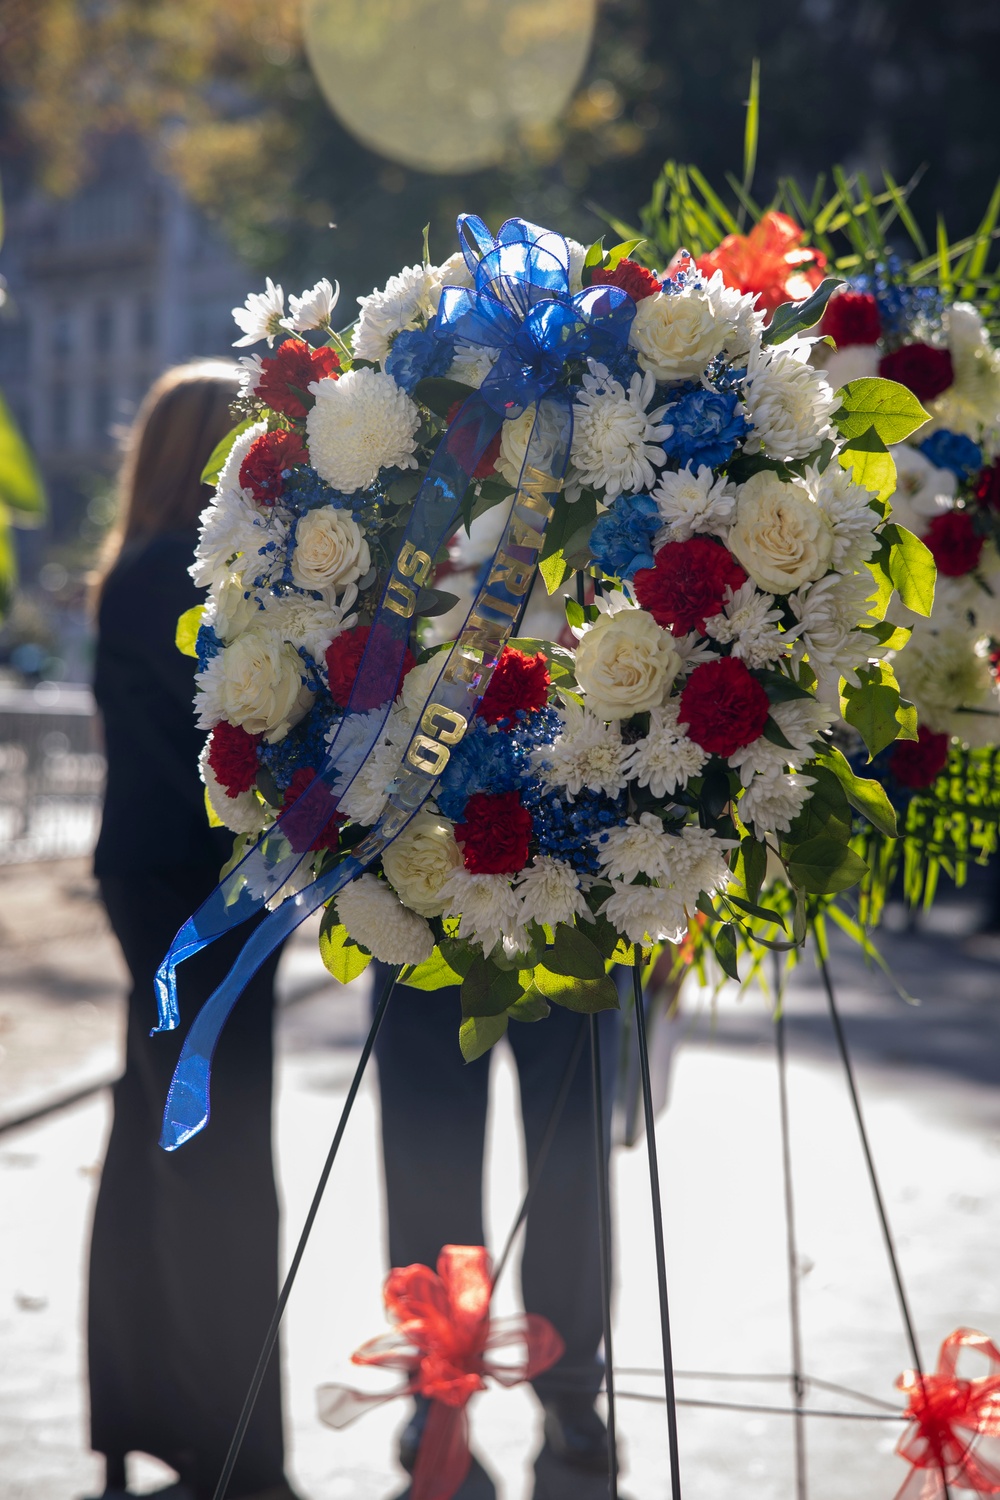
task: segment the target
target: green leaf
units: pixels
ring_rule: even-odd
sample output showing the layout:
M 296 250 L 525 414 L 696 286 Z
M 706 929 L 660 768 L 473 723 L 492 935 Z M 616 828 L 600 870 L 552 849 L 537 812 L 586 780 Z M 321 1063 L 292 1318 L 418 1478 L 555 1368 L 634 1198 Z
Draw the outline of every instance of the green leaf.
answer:
M 620 939 L 617 930 L 605 915 L 597 915 L 592 923 L 587 923 L 586 934 L 605 960 L 609 960 L 617 949 Z
M 429 588 L 421 588 L 417 597 L 416 610 L 416 618 L 430 618 L 448 613 L 459 601 L 459 596 L 453 594 L 446 591 Z
M 474 949 L 464 940 L 446 937 L 439 942 L 438 947 L 446 963 L 458 974 L 463 978 L 467 975 L 477 955 Z
M 595 945 L 580 929 L 560 922 L 555 929 L 553 947 L 546 950 L 543 961 L 546 970 L 555 974 L 587 980 L 601 978 L 605 972 L 604 957 Z
M 186 611 L 178 618 L 175 635 L 175 644 L 178 650 L 183 654 L 190 657 L 196 657 L 197 653 L 195 644 L 202 618 L 204 606 L 199 604 Z
M 567 622 L 571 627 L 581 627 L 585 621 L 584 605 L 569 596 L 565 601 L 565 611 Z
M 349 940 L 347 928 L 338 923 L 333 907 L 328 907 L 324 913 L 320 931 L 319 946 L 322 961 L 330 973 L 342 984 L 349 983 L 363 973 L 371 961 L 371 955 Z
M 718 930 L 714 936 L 713 944 L 716 957 L 726 975 L 739 983 L 740 978 L 737 963 L 736 929 L 732 923 L 725 923 Z
M 785 928 L 785 919 L 778 911 L 745 900 L 727 890 L 725 894 L 725 900 L 747 914 L 767 922 L 780 926 Z
M 779 344 L 815 326 L 821 319 L 832 294 L 844 282 L 838 277 L 826 277 L 811 295 L 800 302 L 786 303 L 778 307 L 762 335 L 762 344 Z
M 0 500 L 19 515 L 11 518 L 16 523 L 20 517 L 41 519 L 46 513 L 46 498 L 44 486 L 33 456 L 20 431 L 4 399 L 0 395 Z
M 465 1062 L 471 1063 L 489 1051 L 503 1036 L 507 1030 L 508 1018 L 506 1013 L 501 1015 L 474 1017 L 469 1017 L 462 1022 L 459 1033 L 460 1046 Z
M 759 135 L 760 101 L 760 58 L 755 56 L 752 61 L 749 96 L 747 101 L 744 134 L 743 173 L 741 199 L 747 199 L 752 185 L 756 167 Z M 740 223 L 741 229 L 743 220 L 741 212 Z
M 604 263 L 604 269 L 612 271 L 625 259 L 631 257 L 638 246 L 644 243 L 644 237 L 631 238 L 617 244 L 608 251 Z
M 403 970 L 405 977 L 401 976 L 397 983 L 420 990 L 431 991 L 447 986 L 461 985 L 462 977 L 447 961 L 438 945 L 433 951 L 431 957 L 408 971 Z
M 888 568 L 891 579 L 904 605 L 923 616 L 930 616 L 933 607 L 936 578 L 936 568 L 933 557 L 924 542 L 906 528 L 890 521 L 882 530 L 890 546 Z
M 204 790 L 204 802 L 208 823 L 211 828 L 221 828 L 225 826 L 216 813 L 210 800 L 207 787 Z
M 831 747 L 823 755 L 822 762 L 838 779 L 851 805 L 887 836 L 895 839 L 898 835 L 896 813 L 882 786 L 875 780 L 857 776 L 839 749 Z
M 778 724 L 769 714 L 768 714 L 762 733 L 767 740 L 780 748 L 794 749 Z
M 769 669 L 759 669 L 752 673 L 765 689 L 770 703 L 777 704 L 799 699 L 810 699 L 814 696 L 780 671 Z
M 751 835 L 747 835 L 741 840 L 736 874 L 741 878 L 749 900 L 754 903 L 759 895 L 767 872 L 767 847 Z
M 509 1008 L 507 1013 L 510 1018 L 522 1022 L 535 1022 L 545 1019 L 551 1012 L 551 1007 L 539 991 L 533 986 Z
M 846 682 L 844 688 L 844 718 L 862 735 L 871 759 L 898 738 L 900 725 L 897 716 L 902 701 L 892 668 L 885 663 L 878 663 L 859 674 L 863 684 L 859 689 Z
M 472 388 L 459 382 L 442 377 L 426 377 L 417 382 L 412 393 L 413 398 L 440 417 L 445 418 L 456 402 L 462 402 L 474 393 Z
M 888 500 L 896 489 L 897 473 L 894 459 L 873 426 L 855 438 L 850 440 L 837 455 L 840 465 L 850 472 L 855 483 L 875 493 L 880 502 Z
M 793 883 L 802 890 L 815 894 L 836 894 L 857 884 L 869 870 L 865 861 L 849 846 L 825 835 L 810 839 L 798 847 L 788 861 L 788 870 Z
M 579 1013 L 592 1013 L 604 1010 L 619 1008 L 618 992 L 613 981 L 605 974 L 596 979 L 583 979 L 557 974 L 540 965 L 534 970 L 534 985 L 547 1000 Z
M 873 427 L 884 444 L 890 445 L 903 441 L 928 420 L 928 414 L 911 391 L 899 383 L 879 377 L 864 377 L 847 383 L 839 393 L 843 402 L 833 419 L 843 437 L 852 441 Z
M 569 570 L 569 567 L 561 550 L 540 562 L 538 566 L 546 586 L 547 592 L 551 595 L 555 593 L 562 584 Z
M 213 486 L 217 484 L 221 471 L 237 438 L 260 419 L 255 416 L 251 416 L 242 421 L 223 437 L 213 450 L 201 474 L 201 483 Z
M 522 986 L 516 970 L 508 971 L 500 970 L 482 955 L 476 955 L 462 983 L 461 996 L 462 1013 L 464 1018 L 496 1016 L 504 1012 L 515 1002 L 522 992 Z
M 586 252 L 584 263 L 584 269 L 592 269 L 602 266 L 605 254 L 603 234 L 600 239 L 591 243 Z
M 818 764 L 809 766 L 807 774 L 814 778 L 814 784 L 809 790 L 809 797 L 792 823 L 789 831 L 781 841 L 783 853 L 821 835 L 845 844 L 850 837 L 852 821 L 847 796 L 837 776 L 830 769 Z

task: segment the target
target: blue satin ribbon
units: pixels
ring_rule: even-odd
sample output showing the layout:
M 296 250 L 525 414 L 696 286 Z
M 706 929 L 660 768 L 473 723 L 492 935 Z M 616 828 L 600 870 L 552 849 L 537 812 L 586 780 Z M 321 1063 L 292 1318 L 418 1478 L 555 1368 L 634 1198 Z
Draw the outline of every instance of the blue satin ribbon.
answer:
M 173 1151 L 209 1121 L 211 1061 L 219 1036 L 237 998 L 262 963 L 301 922 L 367 869 L 432 794 L 452 744 L 461 738 L 524 604 L 568 459 L 572 437 L 572 401 L 565 382 L 566 360 L 614 355 L 626 342 L 635 304 L 619 288 L 600 286 L 570 296 L 568 248 L 561 237 L 517 219 L 503 225 L 495 241 L 481 220 L 463 215 L 458 224 L 463 251 L 475 279 L 475 288 L 444 288 L 436 326 L 444 334 L 498 350 L 496 362 L 480 390 L 469 396 L 443 436 L 414 503 L 402 545 L 382 594 L 349 703 L 318 775 L 179 931 L 157 975 L 160 1031 L 179 1025 L 175 970 L 179 963 L 262 910 L 292 876 L 384 730 L 400 681 L 419 589 L 427 580 L 434 555 L 453 532 L 472 473 L 501 425 L 537 402 L 537 412 L 504 538 L 458 639 L 426 700 L 383 811 L 370 833 L 328 872 L 266 916 L 248 940 L 228 975 L 202 1008 L 188 1033 L 170 1086 L 161 1136 L 161 1146 Z

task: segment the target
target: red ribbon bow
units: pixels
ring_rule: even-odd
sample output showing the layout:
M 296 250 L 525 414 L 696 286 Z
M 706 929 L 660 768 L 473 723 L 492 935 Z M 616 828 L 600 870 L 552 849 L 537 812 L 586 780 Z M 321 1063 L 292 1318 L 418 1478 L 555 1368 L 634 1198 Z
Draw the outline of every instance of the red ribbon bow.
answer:
M 942 1344 L 936 1372 L 922 1375 L 916 1370 L 906 1370 L 895 1384 L 910 1398 L 906 1414 L 913 1424 L 903 1435 L 896 1452 L 913 1466 L 910 1473 L 895 1500 L 942 1500 L 946 1485 L 975 1492 L 981 1496 L 1000 1495 L 1000 1467 L 975 1451 L 983 1438 L 1000 1438 L 1000 1350 L 983 1334 L 963 1327 L 950 1334 Z M 960 1379 L 956 1373 L 958 1358 L 964 1349 L 980 1352 L 989 1360 L 989 1373 L 980 1379 Z
M 757 307 L 771 316 L 781 304 L 806 298 L 822 281 L 826 265 L 826 256 L 817 249 L 803 244 L 804 232 L 790 217 L 770 209 L 747 235 L 728 234 L 716 249 L 698 257 L 697 266 L 706 276 L 721 270 L 725 285 L 745 293 L 757 293 Z
M 365 1342 L 352 1356 L 352 1362 L 403 1371 L 409 1377 L 403 1386 L 386 1394 L 372 1395 L 339 1385 L 323 1386 L 318 1394 L 320 1419 L 337 1429 L 346 1426 L 366 1408 L 408 1394 L 421 1394 L 432 1401 L 412 1477 L 411 1500 L 450 1500 L 469 1472 L 471 1461 L 466 1406 L 473 1395 L 484 1388 L 487 1376 L 506 1388 L 531 1379 L 555 1363 L 565 1351 L 562 1339 L 546 1318 L 532 1314 L 492 1321 L 488 1315 L 493 1287 L 490 1258 L 483 1246 L 444 1246 L 435 1272 L 420 1263 L 391 1271 L 383 1288 L 386 1311 L 398 1329 Z M 494 1358 L 498 1351 L 520 1346 L 520 1358 L 508 1361 Z

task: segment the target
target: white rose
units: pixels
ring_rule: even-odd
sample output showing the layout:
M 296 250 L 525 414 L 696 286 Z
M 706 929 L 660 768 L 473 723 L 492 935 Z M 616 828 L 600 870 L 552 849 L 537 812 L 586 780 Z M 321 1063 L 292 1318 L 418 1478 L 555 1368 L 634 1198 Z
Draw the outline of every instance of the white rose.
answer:
M 773 471 L 759 471 L 740 487 L 735 522 L 728 536 L 728 547 L 760 589 L 778 595 L 786 595 L 806 583 L 822 578 L 829 567 L 833 549 L 833 533 L 827 516 L 801 486 L 782 482 Z
M 299 520 L 296 530 L 292 569 L 293 578 L 301 588 L 321 590 L 336 585 L 343 586 L 355 582 L 369 570 L 371 563 L 368 545 L 359 526 L 348 513 L 333 506 L 324 506 L 309 512 Z
M 621 720 L 660 705 L 680 669 L 681 661 L 669 632 L 661 628 L 645 610 L 627 608 L 601 617 L 582 637 L 576 650 L 576 673 L 578 682 L 587 699 L 587 707 L 602 720 Z
M 198 681 L 203 691 L 199 703 L 199 722 L 208 729 L 222 718 L 243 727 L 251 734 L 263 733 L 272 741 L 279 739 L 305 715 L 314 698 L 302 681 L 303 664 L 296 650 L 271 629 L 252 628 L 245 631 L 209 661 Z
M 713 358 L 721 352 L 731 332 L 731 320 L 720 316 L 707 289 L 692 287 L 678 293 L 661 293 L 641 299 L 636 306 L 636 314 L 631 327 L 630 342 L 637 351 L 640 367 L 649 371 L 659 380 L 674 381 L 698 378 Z
M 211 625 L 219 639 L 225 642 L 230 641 L 253 623 L 254 618 L 259 612 L 253 600 L 245 597 L 247 591 L 239 574 L 230 574 L 211 590 L 206 623 Z
M 445 905 L 440 891 L 451 872 L 463 865 L 463 855 L 455 839 L 452 823 L 434 813 L 421 812 L 415 815 L 399 835 L 383 852 L 382 863 L 386 876 L 405 905 L 423 917 L 442 915 Z
M 530 440 L 534 432 L 539 410 L 536 404 L 532 404 L 519 417 L 504 421 L 501 431 L 500 451 L 495 467 L 513 487 L 518 484 Z M 542 406 L 533 451 L 533 463 L 546 473 L 560 473 L 562 468 L 562 440 L 564 433 L 562 422 L 546 403 Z M 563 492 L 566 499 L 572 501 L 579 497 L 578 481 L 575 487 L 572 474 L 568 474 Z

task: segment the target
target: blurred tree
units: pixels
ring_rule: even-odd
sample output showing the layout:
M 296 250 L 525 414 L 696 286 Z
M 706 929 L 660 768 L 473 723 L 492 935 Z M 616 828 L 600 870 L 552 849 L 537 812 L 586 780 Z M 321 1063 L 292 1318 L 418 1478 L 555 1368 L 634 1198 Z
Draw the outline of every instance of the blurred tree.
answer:
M 8 607 L 17 579 L 17 557 L 11 528 L 15 525 L 38 525 L 44 517 L 46 506 L 44 486 L 32 455 L 4 399 L 0 395 L 0 617 Z M 4 220 L 2 201 L 0 197 L 0 246 L 3 240 Z M 0 307 L 5 299 L 3 281 L 0 277 Z

